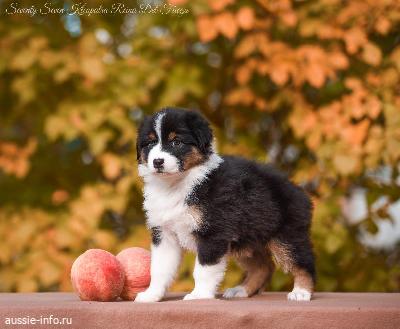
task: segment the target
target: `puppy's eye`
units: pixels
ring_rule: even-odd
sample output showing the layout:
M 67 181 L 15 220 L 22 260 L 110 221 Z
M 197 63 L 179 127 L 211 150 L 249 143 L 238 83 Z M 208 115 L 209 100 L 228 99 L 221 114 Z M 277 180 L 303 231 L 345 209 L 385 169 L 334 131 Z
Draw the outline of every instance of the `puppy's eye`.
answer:
M 157 140 L 146 140 L 148 141 L 144 142 L 142 147 L 146 147 L 155 145 L 157 142 Z
M 181 141 L 177 140 L 173 140 L 171 143 L 171 144 L 173 147 L 177 147 L 181 145 L 183 143 Z

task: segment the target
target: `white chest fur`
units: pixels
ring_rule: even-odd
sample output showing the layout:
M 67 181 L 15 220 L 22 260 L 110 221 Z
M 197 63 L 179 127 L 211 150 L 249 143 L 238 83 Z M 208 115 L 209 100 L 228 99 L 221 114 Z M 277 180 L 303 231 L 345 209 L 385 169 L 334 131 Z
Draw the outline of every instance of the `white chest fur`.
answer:
M 144 195 L 145 197 L 144 206 L 147 216 L 147 222 L 150 227 L 159 226 L 164 230 L 168 230 L 174 233 L 183 248 L 187 249 L 194 250 L 196 246 L 192 233 L 198 226 L 198 224 L 190 212 L 190 210 L 185 201 L 190 192 L 184 184 L 184 182 L 175 182 L 165 178 L 150 182 L 145 183 Z
M 176 177 L 172 176 L 162 176 L 149 173 L 144 165 L 139 165 L 139 173 L 144 179 L 145 184 L 144 189 L 144 209 L 147 215 L 147 222 L 149 227 L 160 226 L 164 230 L 168 230 L 174 233 L 183 249 L 195 250 L 196 244 L 192 233 L 199 225 L 199 218 L 194 218 L 192 209 L 184 202 L 192 192 L 196 185 L 200 184 L 211 171 L 218 167 L 223 160 L 215 152 L 204 164 L 191 169 L 190 172 L 186 172 L 181 176 Z

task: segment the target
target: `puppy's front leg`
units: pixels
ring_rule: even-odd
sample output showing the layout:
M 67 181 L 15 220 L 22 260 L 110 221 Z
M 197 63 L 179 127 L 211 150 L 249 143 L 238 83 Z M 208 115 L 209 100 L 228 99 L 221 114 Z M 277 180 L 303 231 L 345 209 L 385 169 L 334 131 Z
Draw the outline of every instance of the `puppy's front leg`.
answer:
M 151 282 L 149 287 L 146 291 L 139 293 L 136 297 L 135 302 L 156 302 L 162 299 L 167 289 L 173 281 L 175 275 L 181 259 L 181 248 L 175 236 L 171 233 L 157 227 L 152 229 L 153 241 L 151 249 Z
M 202 265 L 197 256 L 193 275 L 195 282 L 195 287 L 193 291 L 185 296 L 183 300 L 204 299 L 210 299 L 215 298 L 215 294 L 217 291 L 217 289 L 224 276 L 226 265 L 226 261 L 224 257 L 217 263 L 213 265 Z
M 195 282 L 195 287 L 192 292 L 184 297 L 184 300 L 200 299 L 215 298 L 215 294 L 220 283 L 223 279 L 226 267 L 226 258 L 225 254 L 228 247 L 223 243 L 205 240 L 198 237 L 198 254 L 196 258 L 195 266 L 193 275 Z

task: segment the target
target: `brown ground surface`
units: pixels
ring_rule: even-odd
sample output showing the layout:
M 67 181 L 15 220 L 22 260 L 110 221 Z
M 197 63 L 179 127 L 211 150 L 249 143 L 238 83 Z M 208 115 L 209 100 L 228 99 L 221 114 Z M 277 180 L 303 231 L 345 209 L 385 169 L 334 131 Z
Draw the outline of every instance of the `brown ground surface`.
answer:
M 211 300 L 181 301 L 183 294 L 170 294 L 163 302 L 146 304 L 120 301 L 116 302 L 81 302 L 74 293 L 0 293 L 0 328 L 100 328 L 104 329 L 141 328 L 163 329 L 175 328 L 216 328 L 221 329 L 244 328 L 321 328 L 325 329 L 332 328 L 377 328 L 381 329 L 390 328 L 400 328 L 400 293 L 315 293 L 314 298 L 311 302 L 295 302 L 286 300 L 286 293 L 267 293 L 247 299 L 225 300 L 221 299 Z M 39 324 L 33 325 L 6 325 L 7 318 L 20 317 L 21 321 L 32 318 L 42 319 L 51 316 L 60 318 L 67 317 L 72 319 L 72 325 Z

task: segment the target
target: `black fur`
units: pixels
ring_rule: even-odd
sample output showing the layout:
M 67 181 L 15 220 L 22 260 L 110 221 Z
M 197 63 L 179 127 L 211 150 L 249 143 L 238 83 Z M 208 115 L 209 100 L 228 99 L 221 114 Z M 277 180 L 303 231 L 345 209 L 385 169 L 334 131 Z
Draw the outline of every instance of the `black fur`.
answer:
M 289 181 L 286 176 L 267 165 L 261 164 L 238 157 L 225 156 L 220 166 L 209 174 L 208 178 L 198 185 L 186 199 L 188 206 L 195 206 L 202 214 L 202 226 L 192 233 L 196 237 L 199 261 L 202 265 L 206 264 L 210 265 L 218 262 L 222 256 L 231 251 L 252 250 L 259 250 L 266 247 L 271 240 L 281 243 L 288 249 L 294 265 L 308 272 L 315 281 L 314 257 L 309 234 L 312 212 L 312 205 L 308 196 L 302 189 Z M 162 110 L 165 115 L 162 128 L 162 148 L 182 161 L 193 147 L 197 148 L 206 161 L 212 151 L 212 132 L 207 121 L 199 113 L 171 108 Z M 150 133 L 155 133 L 154 128 L 155 116 L 145 119 L 140 129 L 137 144 L 138 159 L 145 162 L 153 144 L 148 137 Z M 178 147 L 174 146 L 168 141 L 168 134 L 172 131 L 177 133 L 176 139 L 183 143 Z M 161 231 L 153 229 L 153 243 L 160 243 Z
M 156 226 L 151 228 L 152 244 L 156 246 L 157 246 L 161 243 L 162 235 L 162 231 L 160 227 L 158 226 Z
M 309 237 L 309 232 L 312 213 L 312 205 L 308 197 L 302 189 L 293 184 L 283 175 L 268 165 L 259 164 L 242 158 L 230 156 L 223 156 L 224 162 L 210 174 L 208 179 L 199 185 L 186 202 L 190 205 L 195 205 L 201 209 L 204 217 L 202 227 L 194 233 L 198 240 L 199 261 L 204 264 L 214 264 L 229 250 L 234 252 L 246 249 L 257 250 L 266 246 L 271 239 L 275 239 L 289 248 L 296 265 L 304 269 L 315 279 L 314 258 Z
M 165 114 L 163 121 L 161 133 L 162 150 L 172 154 L 180 160 L 180 171 L 184 171 L 184 165 L 185 157 L 193 152 L 193 147 L 195 147 L 203 157 L 203 160 L 206 160 L 211 152 L 212 132 L 207 121 L 201 115 L 196 112 L 174 108 L 166 108 L 158 113 Z M 159 140 L 151 141 L 148 137 L 151 133 L 156 135 L 155 128 L 155 122 L 158 116 L 147 116 L 140 126 L 137 141 L 137 157 L 139 163 L 146 162 L 150 151 L 152 147 Z M 171 132 L 177 133 L 173 141 L 169 141 L 168 137 Z M 140 158 L 143 151 L 143 161 Z

